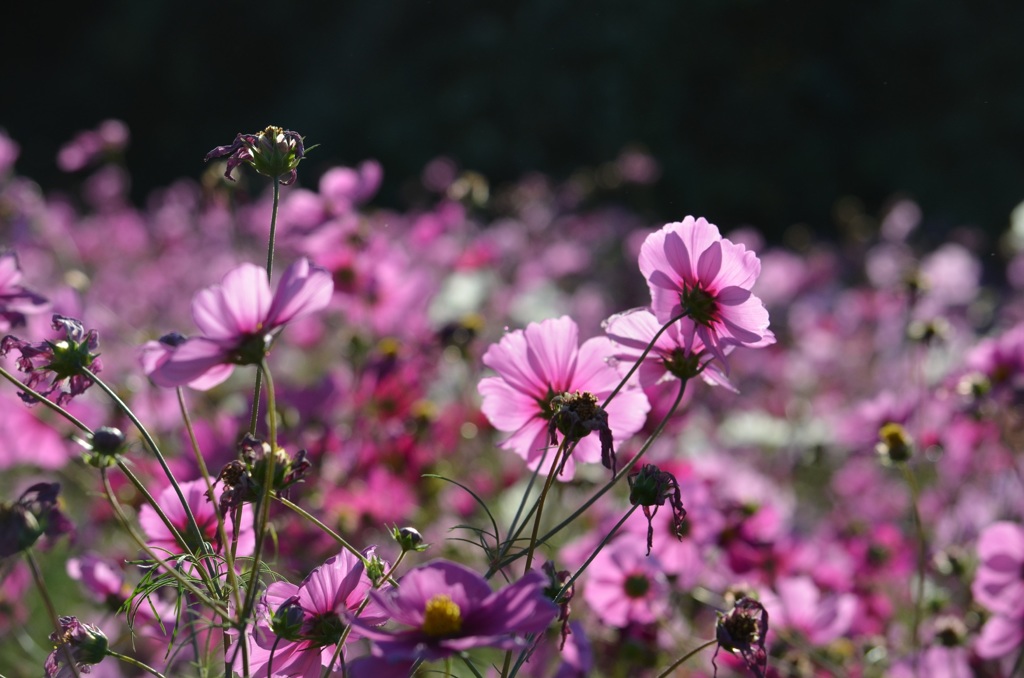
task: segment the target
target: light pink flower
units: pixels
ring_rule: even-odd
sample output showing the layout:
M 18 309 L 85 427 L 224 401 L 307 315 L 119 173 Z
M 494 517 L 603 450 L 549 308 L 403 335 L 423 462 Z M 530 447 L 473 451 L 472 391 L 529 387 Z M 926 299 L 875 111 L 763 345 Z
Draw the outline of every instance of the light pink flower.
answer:
M 333 282 L 329 273 L 304 258 L 287 267 L 273 292 L 264 269 L 252 263 L 243 264 L 228 273 L 222 282 L 199 292 L 192 302 L 193 319 L 205 336 L 185 339 L 179 335 L 169 335 L 158 341 L 150 341 L 141 348 L 143 369 L 158 386 L 173 387 L 187 385 L 200 390 L 209 389 L 227 379 L 236 364 L 254 364 L 260 361 L 279 329 L 292 320 L 320 310 L 329 303 L 333 292 Z
M 483 356 L 483 363 L 498 372 L 498 376 L 483 378 L 478 388 L 483 397 L 482 410 L 495 429 L 512 434 L 501 444 L 524 458 L 531 468 L 549 469 L 554 460 L 554 448 L 549 449 L 549 425 L 552 415 L 551 400 L 562 393 L 589 392 L 601 403 L 619 383 L 620 377 L 616 370 L 605 362 L 614 351 L 608 338 L 593 338 L 579 345 L 577 324 L 570 318 L 565 316 L 528 325 L 526 329 L 509 332 L 498 343 L 491 346 Z M 608 425 L 616 446 L 637 432 L 645 422 L 650 406 L 646 396 L 640 390 L 625 388 L 607 406 Z M 571 479 L 574 473 L 574 459 L 587 462 L 602 461 L 601 442 L 596 434 L 581 438 L 559 479 Z
M 588 569 L 588 577 L 582 595 L 593 613 L 604 623 L 616 627 L 625 627 L 632 623 L 646 624 L 655 622 L 669 611 L 670 595 L 669 584 L 657 559 L 646 557 L 642 540 L 620 539 L 608 545 L 596 556 Z
M 769 318 L 761 300 L 750 292 L 760 272 L 760 263 L 755 254 L 744 247 L 721 237 L 717 227 L 704 219 L 688 216 L 681 222 L 671 223 L 647 237 L 640 250 L 639 266 L 650 287 L 653 312 L 662 324 L 685 313 L 683 335 L 696 333 L 706 347 L 724 361 L 724 347 L 731 345 L 764 346 L 774 343 L 774 335 L 768 330 Z
M 988 526 L 979 536 L 977 549 L 980 563 L 972 585 L 974 600 L 997 614 L 1020 617 L 1024 608 L 1024 528 L 1017 524 L 1003 521 Z
M 776 583 L 774 591 L 766 590 L 761 592 L 760 599 L 765 609 L 771 613 L 776 628 L 788 629 L 802 633 L 812 645 L 826 645 L 847 633 L 857 613 L 858 599 L 854 594 L 840 593 L 824 595 L 810 578 L 805 576 L 793 576 L 779 579 Z
M 713 356 L 707 350 L 702 340 L 697 336 L 681 321 L 675 321 L 658 338 L 638 369 L 637 373 L 640 385 L 644 388 L 673 379 L 690 378 L 699 373 L 707 383 L 722 386 L 732 391 L 737 391 L 722 371 L 714 364 L 709 362 Z M 663 325 L 648 309 L 635 309 L 609 317 L 604 324 L 605 333 L 616 344 L 617 350 L 613 355 L 624 369 L 629 369 L 641 356 Z M 733 346 L 724 348 L 725 353 L 731 352 Z

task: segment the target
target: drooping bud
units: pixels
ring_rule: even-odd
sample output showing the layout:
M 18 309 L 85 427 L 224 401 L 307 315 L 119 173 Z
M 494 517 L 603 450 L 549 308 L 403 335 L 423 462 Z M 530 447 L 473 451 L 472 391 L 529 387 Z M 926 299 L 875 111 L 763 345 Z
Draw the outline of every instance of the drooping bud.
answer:
M 0 558 L 10 556 L 29 548 L 43 535 L 53 537 L 72 532 L 74 527 L 58 506 L 60 483 L 40 483 L 32 486 L 23 492 L 18 501 L 12 504 L 0 504 Z
M 668 501 L 673 511 L 673 531 L 677 538 L 682 540 L 684 533 L 683 523 L 687 514 L 681 500 L 681 491 L 677 481 L 673 474 L 661 470 L 653 464 L 645 464 L 640 470 L 626 477 L 630 490 L 630 504 L 641 506 L 648 523 L 647 542 L 647 553 L 649 557 L 653 544 L 653 519 L 659 508 Z

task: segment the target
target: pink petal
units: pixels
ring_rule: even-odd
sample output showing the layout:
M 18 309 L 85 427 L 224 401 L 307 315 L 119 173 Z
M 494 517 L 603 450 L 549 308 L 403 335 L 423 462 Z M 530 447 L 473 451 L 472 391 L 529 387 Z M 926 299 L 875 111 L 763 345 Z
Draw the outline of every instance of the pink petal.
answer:
M 311 266 L 308 259 L 302 258 L 287 268 L 279 282 L 267 318 L 266 325 L 268 330 L 282 325 L 298 317 L 319 311 L 328 305 L 333 295 L 334 285 L 330 273 L 323 268 Z
M 192 308 L 193 317 L 196 324 L 208 338 L 222 340 L 236 340 L 247 334 L 253 334 L 261 330 L 271 304 L 271 293 L 265 270 L 254 264 L 246 263 L 230 271 L 224 278 L 221 284 L 203 290 L 197 294 L 193 301 Z
M 534 372 L 540 380 L 549 384 L 556 393 L 563 392 L 569 388 L 571 379 L 576 368 L 576 360 L 578 349 L 578 329 L 576 324 L 568 315 L 562 317 L 529 324 L 524 332 L 528 344 L 527 359 Z
M 156 385 L 166 387 L 175 387 L 195 384 L 194 388 L 201 390 L 211 388 L 225 380 L 231 373 L 233 367 L 229 362 L 229 352 L 218 343 L 202 338 L 192 338 L 179 346 L 159 365 L 148 374 Z

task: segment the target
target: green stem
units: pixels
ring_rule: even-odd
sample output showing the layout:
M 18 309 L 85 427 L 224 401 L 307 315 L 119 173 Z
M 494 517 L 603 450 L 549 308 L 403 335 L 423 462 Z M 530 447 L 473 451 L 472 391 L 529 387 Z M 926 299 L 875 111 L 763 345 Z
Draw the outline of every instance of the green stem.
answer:
M 712 640 L 708 641 L 687 653 L 671 665 L 657 677 L 659 678 L 666 678 L 677 668 L 698 653 L 714 645 L 718 642 L 716 638 Z
M 574 521 L 587 510 L 601 497 L 614 487 L 619 481 L 629 473 L 659 436 L 667 423 L 673 415 L 681 402 L 687 384 L 687 380 L 681 380 L 680 387 L 674 402 L 655 430 L 648 438 L 635 456 L 599 490 L 590 498 L 568 517 L 539 539 L 540 543 L 547 541 Z M 492 569 L 501 569 L 527 554 L 525 550 L 513 554 Z
M 142 551 L 159 566 L 177 580 L 183 587 L 197 597 L 197 599 L 218 615 L 227 616 L 227 610 L 209 597 L 190 580 L 181 573 L 175 566 L 168 563 L 153 550 L 132 527 L 117 499 L 109 480 L 106 469 L 101 469 L 101 477 L 107 499 L 124 528 Z
M 202 533 L 199 529 L 191 509 L 183 494 L 158 445 L 146 428 L 124 401 L 102 380 L 87 368 L 82 368 L 84 374 L 94 381 L 114 402 L 118 407 L 129 419 L 140 433 L 157 460 L 175 492 L 182 506 L 188 522 L 188 531 L 197 539 L 202 540 Z M 181 545 L 191 557 L 196 557 L 187 541 L 183 541 Z
M 57 637 L 62 634 L 61 624 L 55 608 L 49 594 L 40 568 L 29 547 L 24 553 L 35 583 L 46 608 Z M 70 649 L 67 644 L 61 642 L 60 646 L 63 651 L 69 669 L 76 678 L 80 678 L 80 673 Z
M 530 542 L 527 552 L 524 574 L 529 572 L 532 566 L 533 558 L 538 541 L 539 527 L 546 498 L 561 465 L 563 456 L 570 454 L 572 450 L 568 446 L 570 440 L 564 436 L 557 450 L 553 462 L 538 500 Z
M 278 495 L 274 495 L 274 499 L 280 503 L 298 514 L 316 526 L 329 536 L 335 540 L 338 544 L 361 560 L 365 567 L 369 565 L 368 559 L 357 549 L 320 520 L 289 500 Z
M 41 403 L 61 416 L 88 435 L 92 435 L 92 430 L 86 425 L 64 409 L 33 389 L 24 384 L 2 367 L 0 367 L 0 375 L 15 385 L 24 392 L 34 397 L 36 401 Z
M 272 282 L 273 265 L 275 250 L 277 221 L 280 201 L 280 181 L 276 176 L 273 180 L 273 202 L 267 253 L 266 268 L 268 283 Z M 262 382 L 262 371 L 257 370 L 255 382 L 249 429 L 250 434 L 255 436 L 258 423 L 259 409 L 259 404 Z
M 588 558 L 566 582 L 562 587 L 554 600 L 557 604 L 566 594 L 569 589 L 573 584 L 577 580 L 596 557 L 610 541 L 630 516 L 639 508 L 640 504 L 633 504 L 630 508 L 602 540 Z
M 244 638 L 245 630 L 255 605 L 257 595 L 261 563 L 269 518 L 270 505 L 273 494 L 273 482 L 276 463 L 276 408 L 275 391 L 272 377 L 265 359 L 259 365 L 259 371 L 264 374 L 267 382 L 270 455 L 266 460 L 262 491 L 256 506 L 256 538 L 248 588 L 245 603 L 238 619 L 238 631 L 241 643 Z M 244 671 L 248 671 L 248 666 L 243 666 Z
M 166 678 L 164 675 L 148 665 L 132 657 L 108 649 L 106 654 L 109 656 L 129 664 L 139 669 L 147 672 L 156 678 Z
M 924 585 L 927 554 L 927 542 L 919 509 L 919 491 L 915 477 L 912 470 L 907 463 L 902 463 L 901 468 L 910 492 L 912 514 L 917 540 L 917 579 L 915 587 L 912 623 L 912 652 L 916 671 L 917 656 L 920 644 L 919 634 L 924 598 Z

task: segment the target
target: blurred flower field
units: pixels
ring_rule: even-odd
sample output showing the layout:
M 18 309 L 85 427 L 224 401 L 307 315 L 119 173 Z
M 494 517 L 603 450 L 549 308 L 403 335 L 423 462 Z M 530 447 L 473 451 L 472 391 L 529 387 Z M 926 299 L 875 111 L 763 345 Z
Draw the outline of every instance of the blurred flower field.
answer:
M 902 197 L 874 216 L 845 203 L 846 238 L 793 237 L 789 247 L 766 243 L 753 226 L 715 224 L 714 214 L 652 223 L 595 188 L 639 189 L 657 180 L 657 163 L 637 150 L 559 183 L 538 173 L 501 188 L 441 157 L 424 168 L 403 211 L 374 206 L 384 168 L 372 160 L 324 171 L 314 186 L 303 172 L 317 150 L 295 133 L 272 127 L 213 150 L 206 166 L 132 205 L 123 154 L 130 134 L 122 122 L 110 121 L 69 141 L 56 162 L 78 181 L 76 193 L 56 194 L 17 173 L 18 141 L 0 135 L 0 442 L 0 676 L 408 676 L 1012 676 L 1021 672 L 1024 649 L 1024 211 L 996 245 L 966 226 L 939 241 L 916 204 Z

